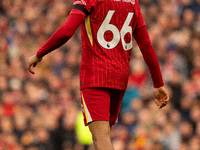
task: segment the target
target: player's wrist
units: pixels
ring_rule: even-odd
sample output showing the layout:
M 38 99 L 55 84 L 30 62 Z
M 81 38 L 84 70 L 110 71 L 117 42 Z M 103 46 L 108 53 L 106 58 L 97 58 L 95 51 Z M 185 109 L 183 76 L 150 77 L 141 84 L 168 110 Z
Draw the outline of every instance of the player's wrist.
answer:
M 154 91 L 156 90 L 160 90 L 159 91 L 165 88 L 163 87 L 165 86 L 161 86 L 159 87 L 154 87 Z
M 155 84 L 154 82 L 154 88 L 159 88 L 164 86 L 164 82 L 162 82 Z
M 39 53 L 36 53 L 35 55 L 37 59 L 41 60 L 43 56 L 39 55 Z
M 40 62 L 42 59 L 42 57 L 38 57 L 37 53 L 33 56 L 35 56 L 35 60 L 38 62 Z

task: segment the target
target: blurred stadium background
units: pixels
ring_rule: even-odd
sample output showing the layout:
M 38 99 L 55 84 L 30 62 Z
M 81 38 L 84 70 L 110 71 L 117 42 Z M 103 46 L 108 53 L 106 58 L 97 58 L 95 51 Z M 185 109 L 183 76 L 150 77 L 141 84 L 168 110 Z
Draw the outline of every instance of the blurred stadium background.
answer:
M 91 136 L 81 125 L 82 119 L 80 115 L 79 80 L 79 68 L 81 52 L 80 28 L 67 44 L 45 57 L 43 62 L 38 65 L 36 71 L 36 75 L 31 75 L 26 69 L 28 58 L 35 53 L 38 49 L 66 19 L 69 13 L 72 8 L 73 0 L 0 0 L 0 150 L 73 150 L 92 149 L 91 145 Z M 153 44 L 159 60 L 167 89 L 170 94 L 170 104 L 165 108 L 159 110 L 152 99 L 152 83 L 147 69 L 140 52 L 136 44 L 134 44 L 131 65 L 130 79 L 123 103 L 119 118 L 119 122 L 113 127 L 112 134 L 112 138 L 115 150 L 200 150 L 200 0 L 139 0 L 144 18 Z

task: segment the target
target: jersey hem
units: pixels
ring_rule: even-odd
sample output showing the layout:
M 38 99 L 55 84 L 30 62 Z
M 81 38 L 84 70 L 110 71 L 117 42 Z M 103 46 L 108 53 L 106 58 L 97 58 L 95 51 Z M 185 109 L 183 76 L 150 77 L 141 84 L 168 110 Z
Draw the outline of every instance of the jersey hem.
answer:
M 122 87 L 114 86 L 108 86 L 98 85 L 100 86 L 94 85 L 90 85 L 86 86 L 80 86 L 80 90 L 88 88 L 107 88 L 121 90 L 126 90 L 126 86 Z

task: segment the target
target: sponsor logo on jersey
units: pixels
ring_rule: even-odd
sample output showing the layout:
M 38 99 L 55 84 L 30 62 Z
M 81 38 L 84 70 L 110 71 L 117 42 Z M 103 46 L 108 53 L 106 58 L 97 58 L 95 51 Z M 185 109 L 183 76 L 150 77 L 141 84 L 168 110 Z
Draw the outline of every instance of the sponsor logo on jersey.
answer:
M 112 0 L 115 1 L 120 1 L 130 3 L 135 4 L 135 0 Z
M 83 0 L 77 0 L 79 1 L 74 1 L 73 5 L 86 5 L 86 2 Z

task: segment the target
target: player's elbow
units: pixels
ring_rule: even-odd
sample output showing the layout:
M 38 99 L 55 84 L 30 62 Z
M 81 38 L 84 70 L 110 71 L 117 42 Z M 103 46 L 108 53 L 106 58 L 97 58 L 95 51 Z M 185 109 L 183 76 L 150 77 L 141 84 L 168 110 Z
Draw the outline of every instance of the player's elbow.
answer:
M 139 45 L 140 50 L 143 52 L 153 48 L 152 44 L 150 43 L 152 42 L 147 42 L 145 43 L 141 44 L 143 45 Z

